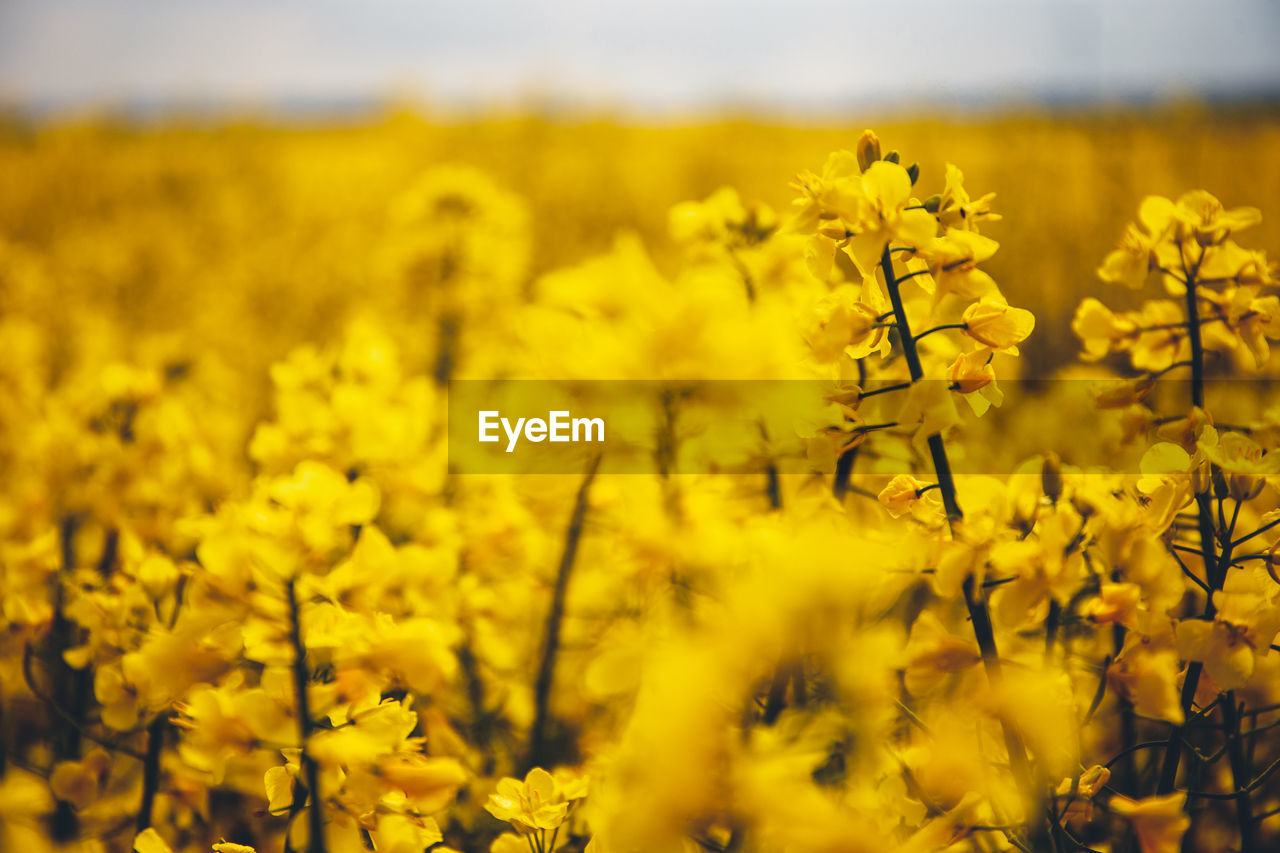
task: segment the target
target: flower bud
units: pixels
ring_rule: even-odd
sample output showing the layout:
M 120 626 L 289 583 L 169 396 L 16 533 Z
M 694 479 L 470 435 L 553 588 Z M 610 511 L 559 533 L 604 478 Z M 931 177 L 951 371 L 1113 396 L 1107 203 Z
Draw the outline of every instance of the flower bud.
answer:
M 1258 475 L 1232 473 L 1227 479 L 1228 492 L 1231 498 L 1239 502 L 1252 500 L 1260 494 L 1265 484 L 1265 478 Z
M 881 152 L 879 139 L 873 131 L 867 130 L 863 134 L 856 147 L 857 160 L 861 171 L 865 172 L 872 163 L 881 160 Z

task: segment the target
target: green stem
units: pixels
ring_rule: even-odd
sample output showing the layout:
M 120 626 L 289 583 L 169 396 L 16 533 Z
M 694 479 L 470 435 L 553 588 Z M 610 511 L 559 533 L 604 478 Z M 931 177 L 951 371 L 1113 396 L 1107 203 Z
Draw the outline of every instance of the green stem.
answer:
M 1202 618 L 1211 620 L 1217 612 L 1212 595 L 1223 588 L 1232 560 L 1234 524 L 1239 512 L 1238 504 L 1230 527 L 1221 533 L 1224 544 L 1221 557 L 1216 552 L 1217 537 L 1210 497 L 1207 492 L 1196 495 L 1197 517 L 1201 541 L 1201 552 L 1208 588 L 1207 599 Z M 1239 741 L 1239 719 L 1232 692 L 1225 696 L 1224 720 L 1234 787 L 1240 792 L 1235 798 L 1242 853 L 1251 853 L 1254 849 L 1254 823 L 1247 788 L 1248 772 Z M 1198 313 L 1197 276 L 1205 255 L 1203 249 L 1200 258 L 1186 274 L 1185 301 L 1191 351 L 1191 399 L 1193 407 L 1204 408 L 1204 361 Z M 1187 728 L 1185 723 L 1173 728 L 1168 739 L 1157 790 L 1157 794 L 1167 794 L 1174 790 L 1181 753 L 1181 744 Z M 1188 665 L 1180 698 L 1184 716 L 1190 712 L 1203 669 L 1202 662 L 1190 661 Z
M 968 323 L 952 323 L 937 326 L 915 335 L 913 340 L 917 342 L 926 337 L 935 333 L 947 330 L 968 329 Z
M 534 689 L 535 699 L 535 716 L 530 735 L 529 753 L 526 762 L 526 770 L 543 765 L 547 760 L 546 730 L 549 720 L 549 707 L 569 580 L 582 534 L 589 503 L 588 499 L 590 488 L 602 459 L 597 454 L 590 462 L 578 490 L 566 535 L 546 623 L 542 652 Z
M 1186 286 L 1186 308 L 1188 316 L 1188 335 L 1191 351 L 1190 366 L 1192 371 L 1191 386 L 1192 406 L 1203 409 L 1204 403 L 1204 369 L 1201 331 L 1197 316 L 1196 284 L 1193 273 Z
M 856 446 L 845 451 L 838 457 L 833 484 L 833 495 L 837 501 L 842 501 L 849 490 L 852 475 L 858 451 Z
M 166 713 L 160 713 L 147 727 L 147 747 L 144 760 L 143 772 L 144 776 L 142 797 L 136 825 L 137 831 L 141 832 L 151 826 L 154 802 L 159 790 L 161 770 L 161 760 L 165 735 L 168 727 L 168 719 Z
M 899 289 L 899 281 L 895 278 L 890 254 L 887 247 L 882 254 L 881 265 L 908 367 L 912 384 L 923 379 L 923 370 Z M 964 517 L 956 498 L 956 490 L 944 444 L 940 434 L 934 434 L 927 440 L 942 494 L 944 506 L 949 521 L 953 523 Z
M 968 575 L 963 584 L 964 596 L 989 683 L 995 688 L 1002 682 L 1002 668 L 986 601 L 976 589 L 973 575 Z M 881 258 L 881 265 L 912 382 L 920 381 L 924 375 L 899 288 L 899 282 L 895 277 L 890 252 L 886 246 Z M 928 444 L 948 521 L 953 526 L 964 517 L 958 502 L 955 483 L 941 434 L 929 436 Z M 1002 720 L 1001 725 L 1009 757 L 1015 776 L 1028 794 L 1035 790 L 1025 747 L 1019 735 L 1008 721 Z
M 1197 304 L 1195 275 L 1199 267 L 1198 262 L 1194 269 L 1186 272 L 1185 303 L 1191 350 L 1191 399 L 1193 407 L 1203 407 L 1203 354 Z M 1206 492 L 1196 495 L 1198 526 L 1201 540 L 1200 551 L 1209 588 L 1204 616 L 1211 619 L 1215 612 L 1212 592 L 1222 587 L 1218 577 L 1215 544 L 1216 536 L 1210 499 Z M 1157 790 L 1157 794 L 1168 794 L 1174 790 L 1181 753 L 1181 745 L 1185 732 L 1185 724 L 1173 727 L 1168 739 Z M 1193 660 L 1188 665 L 1180 698 L 1180 703 L 1185 717 L 1191 708 L 1202 671 L 1202 663 Z
M 859 394 L 859 400 L 864 399 L 882 394 L 896 391 L 909 389 L 913 383 L 898 383 L 867 391 L 864 391 Z
M 314 729 L 314 722 L 311 716 L 308 695 L 309 676 L 306 667 L 306 650 L 301 633 L 300 610 L 295 587 L 295 580 L 291 578 L 285 583 L 290 617 L 290 637 L 294 658 L 292 667 L 296 697 L 300 746 L 300 764 L 311 803 L 308 813 L 308 853 L 325 853 L 324 826 L 318 764 L 308 751 L 309 741 Z
M 1234 691 L 1226 691 L 1223 703 L 1223 718 L 1227 741 L 1228 754 L 1234 785 L 1237 789 L 1236 804 L 1237 825 L 1241 841 L 1240 853 L 1252 853 L 1255 849 L 1255 831 L 1249 791 L 1246 787 L 1250 775 L 1250 771 L 1241 742 L 1239 709 L 1236 704 Z
M 55 577 L 54 612 L 46 649 L 46 659 L 53 682 L 51 692 L 55 707 L 62 710 L 61 719 L 52 739 L 54 758 L 59 762 L 80 759 L 84 719 L 92 694 L 89 668 L 73 669 L 65 660 L 64 653 L 81 642 L 81 628 L 66 616 L 67 591 L 76 562 L 75 537 L 79 527 L 79 518 L 68 515 L 62 521 L 59 531 L 61 559 L 60 569 Z M 68 842 L 76 838 L 80 830 L 80 822 L 74 808 L 69 802 L 57 800 L 52 818 L 51 835 L 56 842 Z
M 1137 770 L 1133 752 L 1136 741 L 1136 719 L 1132 702 L 1123 696 L 1116 698 L 1120 708 L 1121 754 L 1126 759 L 1119 769 L 1117 783 L 1122 792 L 1131 797 L 1136 796 L 1137 784 Z M 1117 622 L 1112 625 L 1112 632 L 1114 653 L 1117 657 L 1123 649 L 1126 632 L 1124 626 Z
M 858 452 L 858 447 L 852 447 L 838 456 L 833 485 L 833 495 L 837 501 L 842 502 L 850 488 L 852 475 Z M 866 385 L 867 379 L 867 370 L 863 359 L 856 359 L 855 363 L 858 371 L 858 385 L 860 389 Z M 883 319 L 893 314 L 891 312 L 877 319 Z

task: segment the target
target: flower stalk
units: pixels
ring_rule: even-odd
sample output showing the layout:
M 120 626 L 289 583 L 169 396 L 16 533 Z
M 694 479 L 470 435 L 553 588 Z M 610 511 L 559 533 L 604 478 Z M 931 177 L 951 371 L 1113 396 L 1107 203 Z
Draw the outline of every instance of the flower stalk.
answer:
M 1207 581 L 1206 602 L 1202 618 L 1211 621 L 1217 612 L 1213 594 L 1223 589 L 1232 558 L 1232 530 L 1222 529 L 1223 549 L 1220 557 L 1215 546 L 1218 540 L 1209 493 L 1202 490 L 1196 494 L 1197 522 L 1200 538 L 1200 551 Z M 1249 771 L 1239 740 L 1239 721 L 1233 692 L 1228 692 L 1224 698 L 1224 725 L 1236 803 L 1242 853 L 1251 853 L 1255 848 L 1253 840 L 1254 826 L 1249 793 L 1244 786 L 1248 784 Z M 1204 358 L 1198 310 L 1197 277 L 1204 254 L 1203 249 L 1199 260 L 1185 274 L 1185 300 L 1191 369 L 1190 392 L 1192 407 L 1200 409 L 1204 408 Z M 1185 722 L 1172 728 L 1166 744 L 1157 790 L 1162 795 L 1174 791 L 1187 727 Z M 1184 717 L 1190 713 L 1203 670 L 1202 661 L 1189 661 L 1180 696 L 1180 704 Z
M 311 806 L 308 810 L 308 853 L 326 853 L 318 764 L 308 751 L 309 742 L 314 730 L 314 722 L 311 716 L 308 694 L 309 677 L 306 666 L 306 651 L 301 632 L 300 609 L 295 586 L 295 579 L 291 578 L 285 583 L 290 619 L 290 640 L 294 656 L 292 669 L 296 696 L 300 749 L 299 762 L 304 778 L 305 792 L 295 792 L 295 809 L 310 795 Z
M 151 826 L 154 803 L 159 790 L 161 770 L 161 760 L 165 737 L 169 726 L 167 714 L 162 712 L 153 719 L 147 728 L 147 746 L 143 766 L 143 791 L 136 826 L 138 832 L 142 832 Z
M 601 455 L 595 455 L 589 463 L 577 492 L 572 513 L 565 537 L 565 541 L 545 625 L 542 649 L 534 689 L 535 715 L 530 734 L 529 752 L 525 763 L 528 770 L 547 763 L 548 755 L 547 730 L 550 718 L 549 708 L 568 587 L 580 542 L 589 505 L 589 492 L 601 462 Z
M 986 601 L 975 588 L 974 577 L 970 574 L 963 583 L 963 593 L 986 674 L 993 687 L 1002 682 L 1002 668 Z M 911 380 L 915 382 L 922 380 L 924 375 L 916 345 L 916 338 L 912 335 L 899 287 L 901 282 L 895 277 L 890 250 L 886 245 L 882 253 L 880 264 L 893 310 Z M 963 519 L 963 513 L 959 505 L 955 483 L 941 433 L 934 433 L 927 440 L 948 522 L 954 531 L 955 525 Z M 1019 782 L 1027 792 L 1034 790 L 1029 760 L 1021 738 L 1010 722 L 1002 720 L 1001 725 L 1011 765 Z

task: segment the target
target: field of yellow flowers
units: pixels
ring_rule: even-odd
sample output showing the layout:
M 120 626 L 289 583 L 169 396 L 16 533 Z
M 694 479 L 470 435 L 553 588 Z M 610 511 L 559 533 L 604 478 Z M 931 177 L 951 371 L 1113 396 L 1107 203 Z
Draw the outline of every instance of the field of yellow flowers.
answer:
M 0 607 L 0 850 L 164 853 L 565 852 L 1269 851 L 1280 845 L 1280 415 L 1270 343 L 1280 339 L 1275 253 L 1280 248 L 1280 114 L 1271 108 L 1157 111 L 884 122 L 875 128 L 772 125 L 749 120 L 663 126 L 507 117 L 446 123 L 405 112 L 343 124 L 0 122 Z M 566 380 L 596 380 L 628 399 L 627 443 L 565 448 L 553 475 L 469 468 L 452 428 L 464 385 L 575 393 Z M 799 407 L 761 406 L 738 392 L 755 381 L 785 385 Z

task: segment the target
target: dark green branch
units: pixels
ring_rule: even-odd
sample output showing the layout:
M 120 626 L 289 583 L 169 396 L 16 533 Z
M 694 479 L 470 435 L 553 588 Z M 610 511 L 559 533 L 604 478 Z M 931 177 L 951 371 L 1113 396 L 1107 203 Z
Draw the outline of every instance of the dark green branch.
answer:
M 1001 664 L 986 601 L 976 589 L 973 575 L 968 575 L 963 584 L 964 597 L 989 682 L 994 688 L 1002 682 Z M 886 246 L 881 258 L 881 267 L 899 331 L 904 353 L 912 383 L 922 380 L 924 374 L 893 268 L 890 252 Z M 928 438 L 928 444 L 948 521 L 953 526 L 964 517 L 958 502 L 955 484 L 941 434 L 936 433 Z M 1019 783 L 1029 795 L 1036 790 L 1024 744 L 1010 722 L 1002 720 L 1001 724 L 1011 765 Z
M 534 687 L 535 715 L 530 735 L 529 753 L 525 763 L 527 770 L 544 764 L 547 760 L 546 728 L 549 721 L 549 707 L 568 586 L 582 534 L 588 506 L 589 491 L 602 459 L 597 454 L 590 462 L 578 489 L 552 594 L 552 599 L 545 626 L 541 657 Z
M 136 825 L 137 832 L 141 832 L 151 826 L 154 802 L 159 790 L 161 770 L 161 760 L 165 736 L 168 728 L 168 719 L 166 713 L 160 713 L 147 727 L 148 742 L 143 765 L 143 792 Z
M 308 853 L 325 853 L 326 849 L 318 764 L 309 753 L 309 742 L 315 727 L 310 711 L 308 692 L 309 676 L 306 665 L 306 651 L 301 632 L 300 610 L 295 587 L 295 580 L 291 578 L 286 584 L 290 621 L 290 637 L 294 658 L 292 667 L 296 697 L 300 746 L 299 762 L 312 805 L 308 812 Z M 300 806 L 298 793 L 295 785 L 295 805 Z

